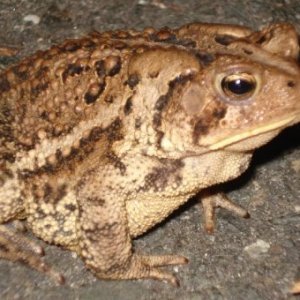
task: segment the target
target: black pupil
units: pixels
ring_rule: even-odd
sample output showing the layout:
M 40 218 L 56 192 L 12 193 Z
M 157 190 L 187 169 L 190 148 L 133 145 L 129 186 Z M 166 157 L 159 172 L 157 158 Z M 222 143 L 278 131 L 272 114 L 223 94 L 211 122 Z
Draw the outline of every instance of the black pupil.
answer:
M 223 79 L 222 83 L 222 87 L 223 89 L 225 88 L 233 93 L 238 95 L 242 95 L 250 92 L 255 87 L 255 83 L 245 80 L 242 79 L 230 80 Z

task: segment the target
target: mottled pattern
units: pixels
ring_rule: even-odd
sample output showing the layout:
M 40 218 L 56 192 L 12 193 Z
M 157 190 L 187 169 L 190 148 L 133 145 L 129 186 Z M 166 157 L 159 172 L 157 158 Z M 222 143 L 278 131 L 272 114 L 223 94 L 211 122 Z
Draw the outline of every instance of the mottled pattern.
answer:
M 213 231 L 213 208 L 219 206 L 226 208 L 244 217 L 248 216 L 247 212 L 209 188 L 238 176 L 248 168 L 254 149 L 266 143 L 286 127 L 300 121 L 298 54 L 299 50 L 297 34 L 292 26 L 285 24 L 274 24 L 258 32 L 239 26 L 201 24 L 194 23 L 173 30 L 166 28 L 158 30 L 150 28 L 140 32 L 131 30 L 100 33 L 96 32 L 77 40 L 69 40 L 46 51 L 41 51 L 4 71 L 0 76 L 0 223 L 0 257 L 14 261 L 21 261 L 61 282 L 63 278 L 41 259 L 42 250 L 16 232 L 8 230 L 3 223 L 23 218 L 34 234 L 45 241 L 59 245 L 76 252 L 97 277 L 107 279 L 123 279 L 154 278 L 178 284 L 177 277 L 158 268 L 162 266 L 187 263 L 187 259 L 177 255 L 144 256 L 133 251 L 131 240 L 163 220 L 191 197 L 202 191 L 206 230 Z

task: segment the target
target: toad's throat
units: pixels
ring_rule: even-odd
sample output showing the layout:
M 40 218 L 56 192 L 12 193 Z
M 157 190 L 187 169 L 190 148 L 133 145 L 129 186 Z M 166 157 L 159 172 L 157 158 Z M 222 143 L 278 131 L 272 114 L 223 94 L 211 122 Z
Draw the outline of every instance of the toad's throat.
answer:
M 287 117 L 278 121 L 273 122 L 259 127 L 253 128 L 225 138 L 209 145 L 207 147 L 212 150 L 217 150 L 236 143 L 251 137 L 257 136 L 261 134 L 269 132 L 290 126 L 296 123 L 300 118 L 299 114 L 295 114 L 295 115 Z

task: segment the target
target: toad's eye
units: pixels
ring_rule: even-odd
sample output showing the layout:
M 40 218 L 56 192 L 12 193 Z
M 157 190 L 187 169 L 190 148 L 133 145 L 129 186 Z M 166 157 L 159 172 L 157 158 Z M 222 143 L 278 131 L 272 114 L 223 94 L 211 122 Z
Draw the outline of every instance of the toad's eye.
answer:
M 244 100 L 248 98 L 253 95 L 256 89 L 256 80 L 254 76 L 250 74 L 246 73 L 239 73 L 235 74 L 231 74 L 224 77 L 221 81 L 221 87 L 223 92 L 226 96 L 232 100 Z

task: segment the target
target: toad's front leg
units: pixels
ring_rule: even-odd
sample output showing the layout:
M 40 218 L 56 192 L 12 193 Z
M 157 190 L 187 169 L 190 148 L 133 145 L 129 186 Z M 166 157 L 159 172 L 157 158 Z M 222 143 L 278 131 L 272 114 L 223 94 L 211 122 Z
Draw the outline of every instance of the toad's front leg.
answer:
M 208 190 L 204 190 L 201 195 L 201 203 L 203 208 L 204 214 L 205 229 L 209 234 L 214 232 L 215 223 L 214 221 L 215 209 L 219 207 L 227 210 L 233 213 L 238 216 L 249 219 L 250 215 L 247 210 L 238 205 L 233 202 L 223 193 Z
M 131 239 L 128 226 L 126 206 L 125 207 L 126 193 L 123 188 L 112 182 L 120 182 L 117 180 L 106 180 L 96 171 L 92 171 L 86 173 L 78 186 L 77 197 L 80 209 L 78 226 L 77 230 L 79 238 L 80 253 L 88 267 L 95 273 L 97 277 L 104 279 L 131 279 L 150 278 L 154 279 L 165 280 L 174 285 L 179 285 L 175 276 L 159 269 L 157 267 L 168 265 L 184 264 L 188 261 L 185 257 L 173 255 L 157 256 L 146 256 L 133 253 Z

